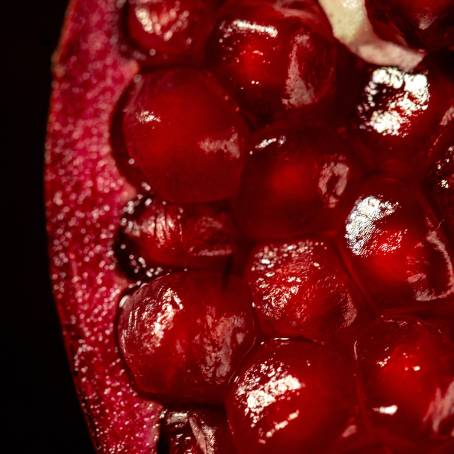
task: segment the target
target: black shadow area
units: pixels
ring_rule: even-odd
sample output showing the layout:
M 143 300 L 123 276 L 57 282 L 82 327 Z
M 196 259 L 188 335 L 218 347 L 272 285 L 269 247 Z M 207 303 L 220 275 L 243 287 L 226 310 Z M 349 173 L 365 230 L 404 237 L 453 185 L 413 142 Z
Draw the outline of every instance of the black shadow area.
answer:
M 1 160 L 2 188 L 1 194 L 0 223 L 7 229 L 0 238 L 3 265 L 6 272 L 2 271 L 1 321 L 1 377 L 7 381 L 2 387 L 1 406 L 6 424 L 2 423 L 2 452 L 6 454 L 26 453 L 51 454 L 93 454 L 85 423 L 79 406 L 67 363 L 49 282 L 43 194 L 43 168 L 46 121 L 50 91 L 50 59 L 57 43 L 67 2 L 63 0 L 20 1 L 2 3 L 2 49 L 0 72 L 6 79 L 1 86 L 2 112 L 2 135 L 6 131 L 6 140 L 2 141 Z

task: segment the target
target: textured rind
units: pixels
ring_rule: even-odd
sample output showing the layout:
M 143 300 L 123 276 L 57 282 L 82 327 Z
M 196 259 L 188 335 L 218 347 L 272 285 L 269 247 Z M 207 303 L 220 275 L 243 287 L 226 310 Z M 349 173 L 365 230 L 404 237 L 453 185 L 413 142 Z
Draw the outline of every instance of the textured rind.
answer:
M 112 112 L 123 90 L 138 71 L 137 63 L 121 56 L 118 35 L 121 4 L 113 0 L 71 0 L 62 37 L 53 64 L 54 78 L 48 129 L 45 179 L 51 271 L 54 293 L 73 376 L 97 451 L 110 454 L 122 453 L 137 454 L 156 452 L 160 406 L 137 396 L 131 388 L 117 350 L 114 332 L 114 322 L 119 301 L 127 282 L 116 273 L 112 244 L 121 209 L 127 200 L 134 196 L 134 192 L 117 170 L 112 154 L 109 136 Z

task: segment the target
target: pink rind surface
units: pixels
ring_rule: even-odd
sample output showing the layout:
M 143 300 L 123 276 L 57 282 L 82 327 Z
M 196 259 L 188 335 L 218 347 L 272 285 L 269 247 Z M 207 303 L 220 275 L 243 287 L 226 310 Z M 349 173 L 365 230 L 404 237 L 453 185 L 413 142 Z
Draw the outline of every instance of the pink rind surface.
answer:
M 112 245 L 122 206 L 134 195 L 134 191 L 119 172 L 112 156 L 109 131 L 114 108 L 121 94 L 138 70 L 137 63 L 120 55 L 119 28 L 121 3 L 114 0 L 71 0 L 60 43 L 53 62 L 54 77 L 48 128 L 45 178 L 51 277 L 65 343 L 76 386 L 94 444 L 98 452 L 107 454 L 126 453 L 130 454 L 155 453 L 161 407 L 156 403 L 142 399 L 132 390 L 116 346 L 114 323 L 120 298 L 128 283 L 116 272 Z

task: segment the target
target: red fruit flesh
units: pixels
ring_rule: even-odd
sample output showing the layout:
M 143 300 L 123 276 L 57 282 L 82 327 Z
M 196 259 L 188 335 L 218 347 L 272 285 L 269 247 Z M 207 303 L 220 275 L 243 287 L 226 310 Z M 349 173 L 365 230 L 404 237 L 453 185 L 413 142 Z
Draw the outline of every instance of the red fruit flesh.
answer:
M 221 205 L 212 204 L 180 205 L 165 202 L 152 197 L 145 197 L 127 205 L 125 215 L 121 221 L 120 244 L 123 249 L 122 254 L 135 257 L 136 261 L 142 260 L 146 269 L 155 266 L 166 266 L 176 268 L 220 268 L 226 265 L 227 260 L 232 257 L 235 247 L 235 232 L 227 210 Z
M 136 162 L 153 190 L 165 200 L 180 202 L 203 202 L 227 198 L 235 193 L 238 187 L 242 168 L 246 134 L 245 126 L 235 106 L 228 98 L 223 89 L 210 74 L 192 69 L 167 69 L 139 76 L 132 85 L 123 114 L 123 128 L 124 138 L 129 154 Z
M 215 410 L 194 409 L 196 410 L 168 411 L 163 418 L 161 429 L 162 433 L 159 445 L 160 452 L 164 452 L 170 454 L 231 454 L 234 450 L 231 437 L 224 414 Z
M 453 84 L 428 62 L 412 73 L 408 73 L 394 67 L 384 67 L 371 70 L 369 82 L 365 86 L 362 101 L 358 104 L 355 126 L 360 136 L 368 147 L 379 168 L 391 174 L 414 176 L 415 172 L 424 171 L 433 158 L 433 146 L 445 130 L 452 127 L 447 118 L 447 114 L 454 104 L 453 91 Z
M 235 445 L 239 453 L 272 453 L 283 452 L 290 454 L 305 452 L 321 452 L 340 434 L 348 419 L 352 408 L 352 387 L 348 377 L 348 365 L 344 359 L 325 349 L 310 343 L 274 340 L 264 344 L 249 360 L 234 382 L 226 403 L 228 418 Z
M 235 204 L 239 226 L 246 235 L 254 239 L 287 238 L 334 228 L 337 224 L 361 176 L 361 167 L 354 155 L 354 146 L 327 129 L 306 130 L 296 133 L 278 126 L 262 131 L 257 135 L 254 147 L 247 161 L 240 190 Z
M 450 438 L 454 427 L 454 345 L 439 331 L 434 327 L 412 319 L 378 321 L 368 327 L 363 336 L 358 340 L 355 348 L 369 416 L 383 434 L 383 438 L 392 434 L 406 437 L 414 441 L 428 439 L 441 440 Z
M 442 230 L 425 203 L 418 195 L 417 190 L 390 179 L 380 179 L 368 183 L 362 190 L 346 220 L 342 241 L 345 256 L 378 307 L 398 307 L 410 310 L 428 306 L 434 309 L 440 302 L 453 300 L 454 294 L 454 273 L 452 252 Z
M 127 7 L 127 31 L 130 38 L 137 47 L 147 54 L 147 60 L 154 64 L 190 62 L 194 59 L 200 60 L 203 55 L 206 40 L 214 24 L 216 0 L 128 0 Z
M 375 31 L 384 38 L 402 44 L 429 50 L 454 49 L 454 3 L 450 0 L 366 0 L 368 14 Z
M 187 272 L 163 276 L 140 288 L 126 299 L 121 309 L 118 327 L 119 346 L 134 381 L 139 391 L 170 403 L 222 403 L 228 382 L 236 368 L 253 345 L 256 335 L 247 287 L 237 278 L 202 272 Z
M 335 45 L 330 26 L 323 12 L 317 3 L 312 0 L 289 1 L 283 0 L 247 0 L 243 2 L 232 1 L 226 4 L 218 24 L 213 33 L 210 44 L 210 62 L 216 73 L 230 88 L 244 109 L 262 119 L 268 119 L 283 112 L 305 110 L 324 101 L 334 91 L 336 56 Z
M 355 291 L 330 244 L 322 240 L 304 240 L 291 243 L 266 244 L 258 247 L 253 251 L 248 272 L 248 278 L 253 297 L 254 306 L 263 330 L 268 334 L 280 337 L 302 336 L 310 339 L 321 340 L 334 336 L 341 330 L 351 326 L 357 317 L 358 311 Z

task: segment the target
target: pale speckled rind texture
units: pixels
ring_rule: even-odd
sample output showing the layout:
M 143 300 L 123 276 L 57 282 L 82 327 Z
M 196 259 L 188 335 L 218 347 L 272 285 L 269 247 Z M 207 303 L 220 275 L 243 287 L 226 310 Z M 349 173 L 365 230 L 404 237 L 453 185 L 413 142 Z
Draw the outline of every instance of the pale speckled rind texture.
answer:
M 114 0 L 71 0 L 61 41 L 54 60 L 54 78 L 48 130 L 46 165 L 46 191 L 49 243 L 53 286 L 68 354 L 76 385 L 96 449 L 101 453 L 151 454 L 156 452 L 160 406 L 137 396 L 130 385 L 116 347 L 114 324 L 120 296 L 127 283 L 116 273 L 112 244 L 122 207 L 135 193 L 118 171 L 112 156 L 109 135 L 112 113 L 119 96 L 138 70 L 137 63 L 120 55 L 118 43 L 120 4 Z

